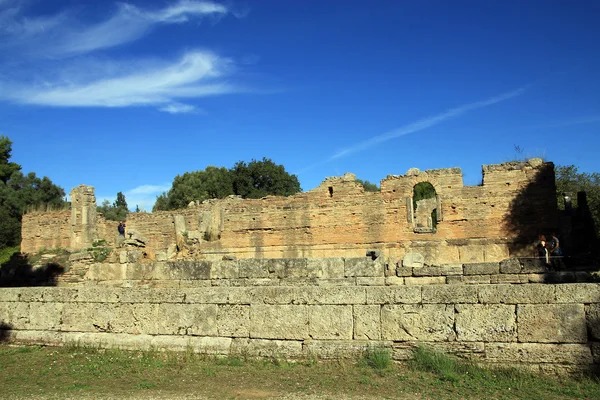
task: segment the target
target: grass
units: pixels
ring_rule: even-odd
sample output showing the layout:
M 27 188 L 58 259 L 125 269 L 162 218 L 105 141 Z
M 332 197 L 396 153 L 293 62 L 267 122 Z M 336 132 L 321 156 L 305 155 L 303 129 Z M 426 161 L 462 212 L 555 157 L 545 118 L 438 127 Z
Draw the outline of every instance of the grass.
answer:
M 17 246 L 13 247 L 8 247 L 1 249 L 0 250 L 0 266 L 8 262 L 14 254 L 19 252 L 20 250 L 20 246 Z
M 392 358 L 389 349 L 378 347 L 370 347 L 366 349 L 359 361 L 359 366 L 367 367 L 371 368 L 381 375 L 392 365 Z
M 506 370 L 486 369 L 422 348 L 416 350 L 414 358 L 406 365 L 393 363 L 388 349 L 372 348 L 357 361 L 341 360 L 327 362 L 310 360 L 293 363 L 278 358 L 271 360 L 255 360 L 244 357 L 215 357 L 194 353 L 190 351 L 180 352 L 105 350 L 72 345 L 61 348 L 43 347 L 13 347 L 0 344 L 0 383 L 2 398 L 23 399 L 43 394 L 48 398 L 76 398 L 80 399 L 128 397 L 132 392 L 141 398 L 173 398 L 193 394 L 201 398 L 229 399 L 238 398 L 272 398 L 290 394 L 332 399 L 341 398 L 436 399 L 464 398 L 493 400 L 498 399 L 587 399 L 600 398 L 600 382 L 590 379 L 563 379 L 559 380 Z

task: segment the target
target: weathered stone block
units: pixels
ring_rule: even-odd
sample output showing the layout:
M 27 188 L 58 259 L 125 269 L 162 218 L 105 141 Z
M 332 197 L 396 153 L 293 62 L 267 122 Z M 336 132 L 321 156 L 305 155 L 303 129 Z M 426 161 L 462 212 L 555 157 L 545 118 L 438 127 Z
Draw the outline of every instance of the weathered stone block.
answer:
M 424 265 L 424 256 L 417 252 L 411 251 L 407 253 L 406 254 L 402 260 L 402 267 L 405 268 L 422 268 Z
M 444 264 L 439 267 L 442 276 L 451 276 L 462 275 L 463 273 L 463 264 L 457 263 L 453 263 L 455 264 Z
M 508 342 L 517 341 L 517 330 L 515 305 L 500 305 L 460 304 L 455 307 L 458 314 L 456 316 L 456 324 L 457 340 L 462 341 Z
M 478 303 L 478 287 L 473 285 L 447 285 L 441 286 L 437 285 L 435 286 L 423 286 L 422 291 L 422 303 L 445 304 L 472 303 Z
M 442 275 L 442 271 L 440 267 L 436 266 L 425 266 L 421 268 L 415 268 L 413 271 L 413 276 L 424 277 L 429 277 L 440 276 Z
M 416 304 L 421 303 L 422 299 L 421 290 L 421 286 L 399 286 L 397 287 L 371 287 L 366 289 L 366 303 L 379 305 L 382 304 Z
M 337 340 L 308 340 L 304 342 L 304 353 L 306 357 L 317 357 L 321 359 L 336 359 L 351 358 L 355 359 L 362 355 L 366 350 L 375 346 L 387 347 L 391 347 L 391 343 L 382 341 L 378 342 L 363 340 L 353 340 L 349 341 Z
M 184 302 L 188 303 L 203 304 L 249 304 L 254 300 L 256 301 L 252 293 L 253 288 L 243 287 L 213 287 L 209 288 L 181 289 L 180 294 L 184 295 Z
M 210 279 L 211 263 L 206 261 L 168 261 L 164 263 L 156 263 L 156 267 L 155 269 L 159 276 L 155 277 L 155 279 Z M 159 266 L 164 266 L 164 270 L 160 271 Z
M 450 276 L 446 278 L 446 284 L 454 285 L 459 284 L 463 284 L 463 276 Z
M 298 288 L 295 292 L 296 297 L 295 304 L 324 304 L 337 305 L 366 304 L 366 291 L 369 287 L 308 287 L 304 288 Z
M 210 275 L 210 279 L 236 279 L 240 277 L 238 263 L 237 261 L 213 261 L 211 266 Z
M 356 284 L 356 278 L 335 278 L 333 279 L 317 279 L 315 283 L 316 286 L 355 286 Z
M 592 342 L 591 345 L 591 349 L 594 362 L 594 364 L 600 364 L 600 342 Z
M 246 305 L 220 305 L 218 308 L 216 321 L 218 336 L 241 337 L 249 337 L 250 310 L 250 306 Z
M 309 320 L 307 306 L 301 305 L 258 305 L 252 305 L 250 312 L 250 338 L 294 340 L 308 339 L 310 337 L 309 332 Z
M 497 275 L 490 275 L 490 283 L 495 284 L 512 284 L 529 283 L 529 274 L 499 274 Z
M 286 287 L 254 287 L 252 288 L 248 288 L 252 304 L 280 304 L 284 305 L 289 304 L 305 304 L 307 303 L 299 300 L 300 297 L 299 292 L 301 292 L 302 288 Z
M 344 258 L 321 258 L 319 259 L 311 258 L 306 260 L 306 268 L 308 277 L 313 277 L 321 279 L 337 279 L 344 278 Z
M 154 263 L 134 263 L 132 264 L 121 264 L 123 265 L 115 264 L 115 265 L 123 269 L 124 271 L 125 278 L 121 278 L 119 279 L 134 280 L 148 280 L 152 279 L 153 275 L 154 267 L 155 267 Z M 118 279 L 115 274 L 115 278 L 109 278 L 112 279 Z M 86 277 L 88 277 L 89 271 Z
M 59 303 L 67 303 L 72 302 L 76 295 L 78 289 L 66 287 L 46 287 L 44 288 L 38 288 L 43 292 L 42 299 L 40 299 L 44 302 Z M 2 289 L 1 292 L 6 289 Z
M 484 254 L 484 245 L 467 245 L 465 246 L 461 246 L 458 248 L 459 252 L 460 262 L 464 264 L 467 263 L 477 263 L 484 262 L 485 259 Z
M 520 342 L 553 343 L 587 343 L 586 321 L 584 307 L 582 304 L 569 304 L 555 305 L 529 304 L 521 305 L 517 305 L 518 329 L 518 337 Z
M 462 282 L 465 284 L 490 284 L 491 282 L 491 278 L 490 280 L 491 275 L 470 275 L 466 276 L 462 276 Z M 448 279 L 450 278 L 452 277 L 448 277 Z
M 345 258 L 345 277 L 384 277 L 384 271 L 385 265 L 382 261 L 364 257 L 365 258 Z
M 593 360 L 590 347 L 584 344 L 553 344 L 531 343 L 485 343 L 485 361 L 493 362 L 508 363 L 513 365 L 516 363 L 552 363 L 575 364 L 592 364 Z
M 29 303 L 15 302 L 2 302 L 0 305 L 0 323 L 9 328 L 10 329 L 27 329 L 30 323 L 29 316 Z
M 434 285 L 445 284 L 446 282 L 446 277 L 442 276 L 437 276 L 439 277 L 406 277 L 405 280 L 405 285 Z
M 543 260 L 540 259 L 524 258 L 520 260 L 522 267 L 521 273 L 544 273 L 548 271 L 548 269 L 545 265 Z
M 455 340 L 455 333 L 453 329 L 454 321 L 454 306 L 430 304 L 424 305 L 384 305 L 381 310 L 382 336 L 383 340 L 397 340 L 404 341 L 411 340 L 434 341 L 446 341 Z
M 356 280 L 356 285 L 359 286 L 385 286 L 386 284 L 386 279 L 388 278 L 382 277 L 357 277 Z
M 21 297 L 21 288 L 1 288 L 0 291 L 0 303 L 5 302 L 15 302 L 20 301 Z
M 545 274 L 531 273 L 527 275 L 529 283 L 544 283 L 545 281 Z
M 404 285 L 404 279 L 403 277 L 395 276 L 389 276 L 385 278 L 385 285 L 388 286 L 393 286 Z
M 409 267 L 402 267 L 400 266 L 396 268 L 396 275 L 399 277 L 413 276 L 413 268 Z
M 600 283 L 578 283 L 576 284 L 571 284 L 555 285 L 556 289 L 556 303 L 600 303 Z
M 308 307 L 309 325 L 309 336 L 313 339 L 321 340 L 326 339 L 351 340 L 353 337 L 353 323 L 352 306 L 330 306 L 332 305 L 324 306 L 313 305 Z
M 130 289 L 121 289 L 115 293 L 121 303 L 152 303 L 156 304 L 165 303 L 184 303 L 186 295 L 178 290 L 169 287 L 151 286 L 149 287 Z M 149 281 L 153 284 L 161 281 Z
M 499 274 L 499 263 L 495 262 L 485 262 L 487 263 L 482 263 L 464 264 L 464 275 L 482 275 Z
M 600 341 L 600 304 L 593 304 L 587 305 L 585 307 L 586 320 L 589 334 L 590 334 L 590 339 L 593 340 Z
M 98 286 L 83 286 L 78 288 L 74 296 L 73 301 L 87 303 L 91 302 L 98 303 L 116 303 L 120 301 L 120 296 L 124 290 L 116 288 L 110 288 Z
M 516 285 L 498 284 L 496 285 L 480 285 L 478 294 L 479 296 L 479 302 L 484 304 L 489 303 L 520 304 L 532 304 L 553 303 L 556 297 L 554 285 L 535 284 L 521 285 Z
M 353 307 L 354 329 L 353 340 L 380 340 L 381 338 L 380 305 L 356 305 Z
M 178 335 L 207 336 L 218 336 L 216 321 L 217 313 L 217 305 L 211 304 L 159 304 L 157 312 L 157 334 Z
M 93 255 L 88 251 L 81 251 L 79 252 L 70 254 L 69 259 L 70 262 L 76 262 L 87 261 L 91 262 L 93 259 Z
M 64 307 L 64 303 L 29 303 L 29 320 L 28 329 L 37 330 L 48 330 L 52 331 L 60 329 L 62 311 Z
M 266 358 L 274 360 L 289 359 L 297 359 L 303 356 L 302 341 L 278 340 L 246 339 L 247 338 L 234 338 L 231 344 L 231 350 L 230 354 L 233 356 L 246 356 Z
M 269 272 L 281 277 L 284 278 L 317 278 L 320 274 L 319 266 L 316 262 L 311 263 L 311 267 L 309 270 L 307 259 L 276 259 L 274 260 L 269 260 Z
M 205 287 L 209 287 L 213 286 L 211 280 L 177 280 L 179 281 L 174 281 L 178 283 L 178 285 L 172 287 L 184 288 Z
M 484 247 L 484 262 L 498 262 L 509 257 L 509 251 L 507 246 L 503 244 L 486 244 Z
M 500 269 L 500 272 L 504 274 L 516 274 L 521 273 L 522 269 L 521 263 L 519 259 L 517 258 L 508 258 L 510 259 L 502 260 L 499 265 Z
M 127 276 L 127 264 L 96 263 L 91 265 L 85 275 L 85 279 L 90 280 L 102 281 L 109 280 L 119 280 L 132 279 Z M 145 279 L 143 278 L 137 278 L 140 279 Z
M 483 342 L 428 342 L 425 346 L 429 349 L 447 354 L 452 354 L 458 357 L 473 360 L 479 360 L 483 359 L 485 353 L 484 344 Z M 411 360 L 414 356 L 414 351 L 420 346 L 425 345 L 421 342 L 417 341 L 407 341 L 403 342 L 393 342 L 393 352 L 392 356 L 395 361 L 406 361 Z
M 197 352 L 205 354 L 224 355 L 229 354 L 232 344 L 232 338 L 214 337 L 181 337 L 179 345 L 181 350 L 185 350 L 190 348 Z M 173 336 L 155 336 L 151 342 L 154 348 L 161 348 L 161 346 L 171 346 L 168 342 L 164 342 L 169 340 Z

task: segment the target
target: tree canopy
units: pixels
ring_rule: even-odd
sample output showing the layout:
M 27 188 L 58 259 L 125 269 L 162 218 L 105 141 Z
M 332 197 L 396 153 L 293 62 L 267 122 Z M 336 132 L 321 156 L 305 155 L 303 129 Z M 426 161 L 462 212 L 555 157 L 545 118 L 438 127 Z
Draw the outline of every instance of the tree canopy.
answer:
M 109 200 L 104 200 L 101 205 L 97 207 L 97 212 L 102 213 L 106 220 L 120 221 L 124 220 L 127 216 L 129 212 L 127 203 L 124 195 L 122 192 L 118 192 L 115 200 L 111 206 Z
M 6 136 L 0 136 L 0 248 L 19 245 L 21 238 L 21 222 L 23 213 L 29 209 L 41 207 L 50 208 L 60 208 L 66 206 L 64 190 L 56 185 L 47 177 L 40 178 L 33 172 L 24 175 L 19 164 L 10 161 L 12 150 L 12 142 Z
M 358 183 L 364 187 L 365 192 L 376 192 L 380 191 L 380 189 L 378 185 L 367 180 L 356 179 L 355 182 Z
M 284 165 L 277 165 L 271 159 L 264 158 L 260 161 L 254 160 L 247 164 L 243 161 L 237 162 L 231 170 L 233 181 L 233 186 L 235 194 L 240 195 L 244 198 L 260 198 L 268 195 L 287 196 L 292 195 L 301 191 L 300 184 L 296 175 L 291 175 L 285 171 Z
M 245 198 L 259 198 L 270 195 L 288 196 L 302 191 L 296 175 L 289 174 L 282 165 L 277 165 L 271 159 L 264 158 L 259 161 L 253 159 L 250 163 L 239 161 L 231 168 L 209 166 L 204 170 L 189 172 L 176 176 L 170 190 L 158 196 L 152 211 L 177 209 L 186 207 L 192 201 L 201 201 L 216 198 L 224 198 L 230 195 L 239 195 Z

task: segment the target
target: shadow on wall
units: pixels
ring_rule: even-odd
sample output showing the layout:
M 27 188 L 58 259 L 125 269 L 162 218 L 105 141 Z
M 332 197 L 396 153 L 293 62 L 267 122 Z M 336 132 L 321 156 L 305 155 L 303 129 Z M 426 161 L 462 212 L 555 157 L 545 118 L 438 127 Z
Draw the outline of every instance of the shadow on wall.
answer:
M 3 322 L 1 323 L 0 324 L 0 343 L 5 343 L 10 341 L 10 331 L 12 330 L 12 326 Z
M 587 196 L 585 192 L 577 192 L 577 206 L 573 207 L 571 203 L 570 193 L 564 193 L 565 205 L 564 210 L 560 210 L 561 226 L 561 232 L 565 238 L 563 246 L 567 255 L 570 255 L 575 264 L 584 265 L 590 265 L 597 264 L 599 260 L 599 255 L 597 249 L 600 244 L 596 233 L 597 229 L 587 200 Z
M 36 266 L 31 265 L 26 257 L 20 253 L 15 253 L 8 262 L 1 265 L 0 272 L 0 287 L 38 286 L 55 286 L 57 281 L 57 276 L 65 272 L 64 267 L 55 263 L 50 263 L 42 265 Z
M 558 231 L 558 212 L 556 196 L 554 165 L 550 162 L 541 166 L 536 175 L 527 186 L 519 190 L 509 206 L 509 211 L 503 219 L 507 230 L 512 235 L 512 241 L 509 245 L 509 250 L 511 255 L 530 257 L 535 255 L 533 251 L 540 234 L 548 234 L 554 231 Z

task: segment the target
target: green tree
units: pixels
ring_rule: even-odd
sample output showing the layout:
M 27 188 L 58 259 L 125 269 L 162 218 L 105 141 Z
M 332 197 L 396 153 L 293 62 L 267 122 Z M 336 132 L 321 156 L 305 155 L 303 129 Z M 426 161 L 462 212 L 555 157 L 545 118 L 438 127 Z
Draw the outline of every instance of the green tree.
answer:
M 275 164 L 271 159 L 264 158 L 260 161 L 254 160 L 248 163 L 241 161 L 235 164 L 231 171 L 233 175 L 233 186 L 235 194 L 240 195 L 245 198 L 260 198 L 269 195 L 287 196 L 295 194 L 301 191 L 300 184 L 296 175 L 290 174 L 286 172 L 284 166 Z
M 192 201 L 201 201 L 213 198 L 222 198 L 234 194 L 231 174 L 227 168 L 210 166 L 204 170 L 189 172 L 176 176 L 169 191 L 158 196 L 155 204 L 152 210 L 168 210 L 184 208 Z
M 224 198 L 230 195 L 240 195 L 246 198 L 259 198 L 268 195 L 276 195 L 285 196 L 297 193 L 301 191 L 299 182 L 296 176 L 288 174 L 282 165 L 278 165 L 269 159 L 264 158 L 260 161 L 253 160 L 249 163 L 241 161 L 231 168 L 209 166 L 204 170 L 189 172 L 176 176 L 170 190 L 158 196 L 152 211 L 179 209 L 186 207 L 192 201 L 200 201 L 217 198 Z
M 577 167 L 573 165 L 556 166 L 555 170 L 556 178 L 557 200 L 560 209 L 564 209 L 564 204 L 563 193 L 569 193 L 572 197 L 572 203 L 574 207 L 578 207 L 576 194 L 581 191 L 586 192 L 587 201 L 590 213 L 595 225 L 596 235 L 600 237 L 600 173 L 596 172 L 592 173 L 579 173 Z
M 97 207 L 97 212 L 103 214 L 104 218 L 108 220 L 119 221 L 125 220 L 129 212 L 125 196 L 122 192 L 118 192 L 116 199 L 111 205 L 109 200 L 104 200 L 101 205 Z
M 0 181 L 6 184 L 13 173 L 21 170 L 21 166 L 19 164 L 12 162 L 8 162 L 11 156 L 12 150 L 12 143 L 8 137 L 2 135 L 0 138 Z
M 41 208 L 45 209 L 52 208 L 60 208 L 66 205 L 64 199 L 65 193 L 63 189 L 53 184 L 48 177 L 39 178 L 33 171 L 25 175 L 21 172 L 21 165 L 9 161 L 12 150 L 12 142 L 6 136 L 0 136 L 0 248 L 18 245 L 21 239 L 21 224 L 22 216 L 27 210 Z
M 355 182 L 361 184 L 366 192 L 376 192 L 380 191 L 380 188 L 374 183 L 372 183 L 367 180 L 356 179 Z

